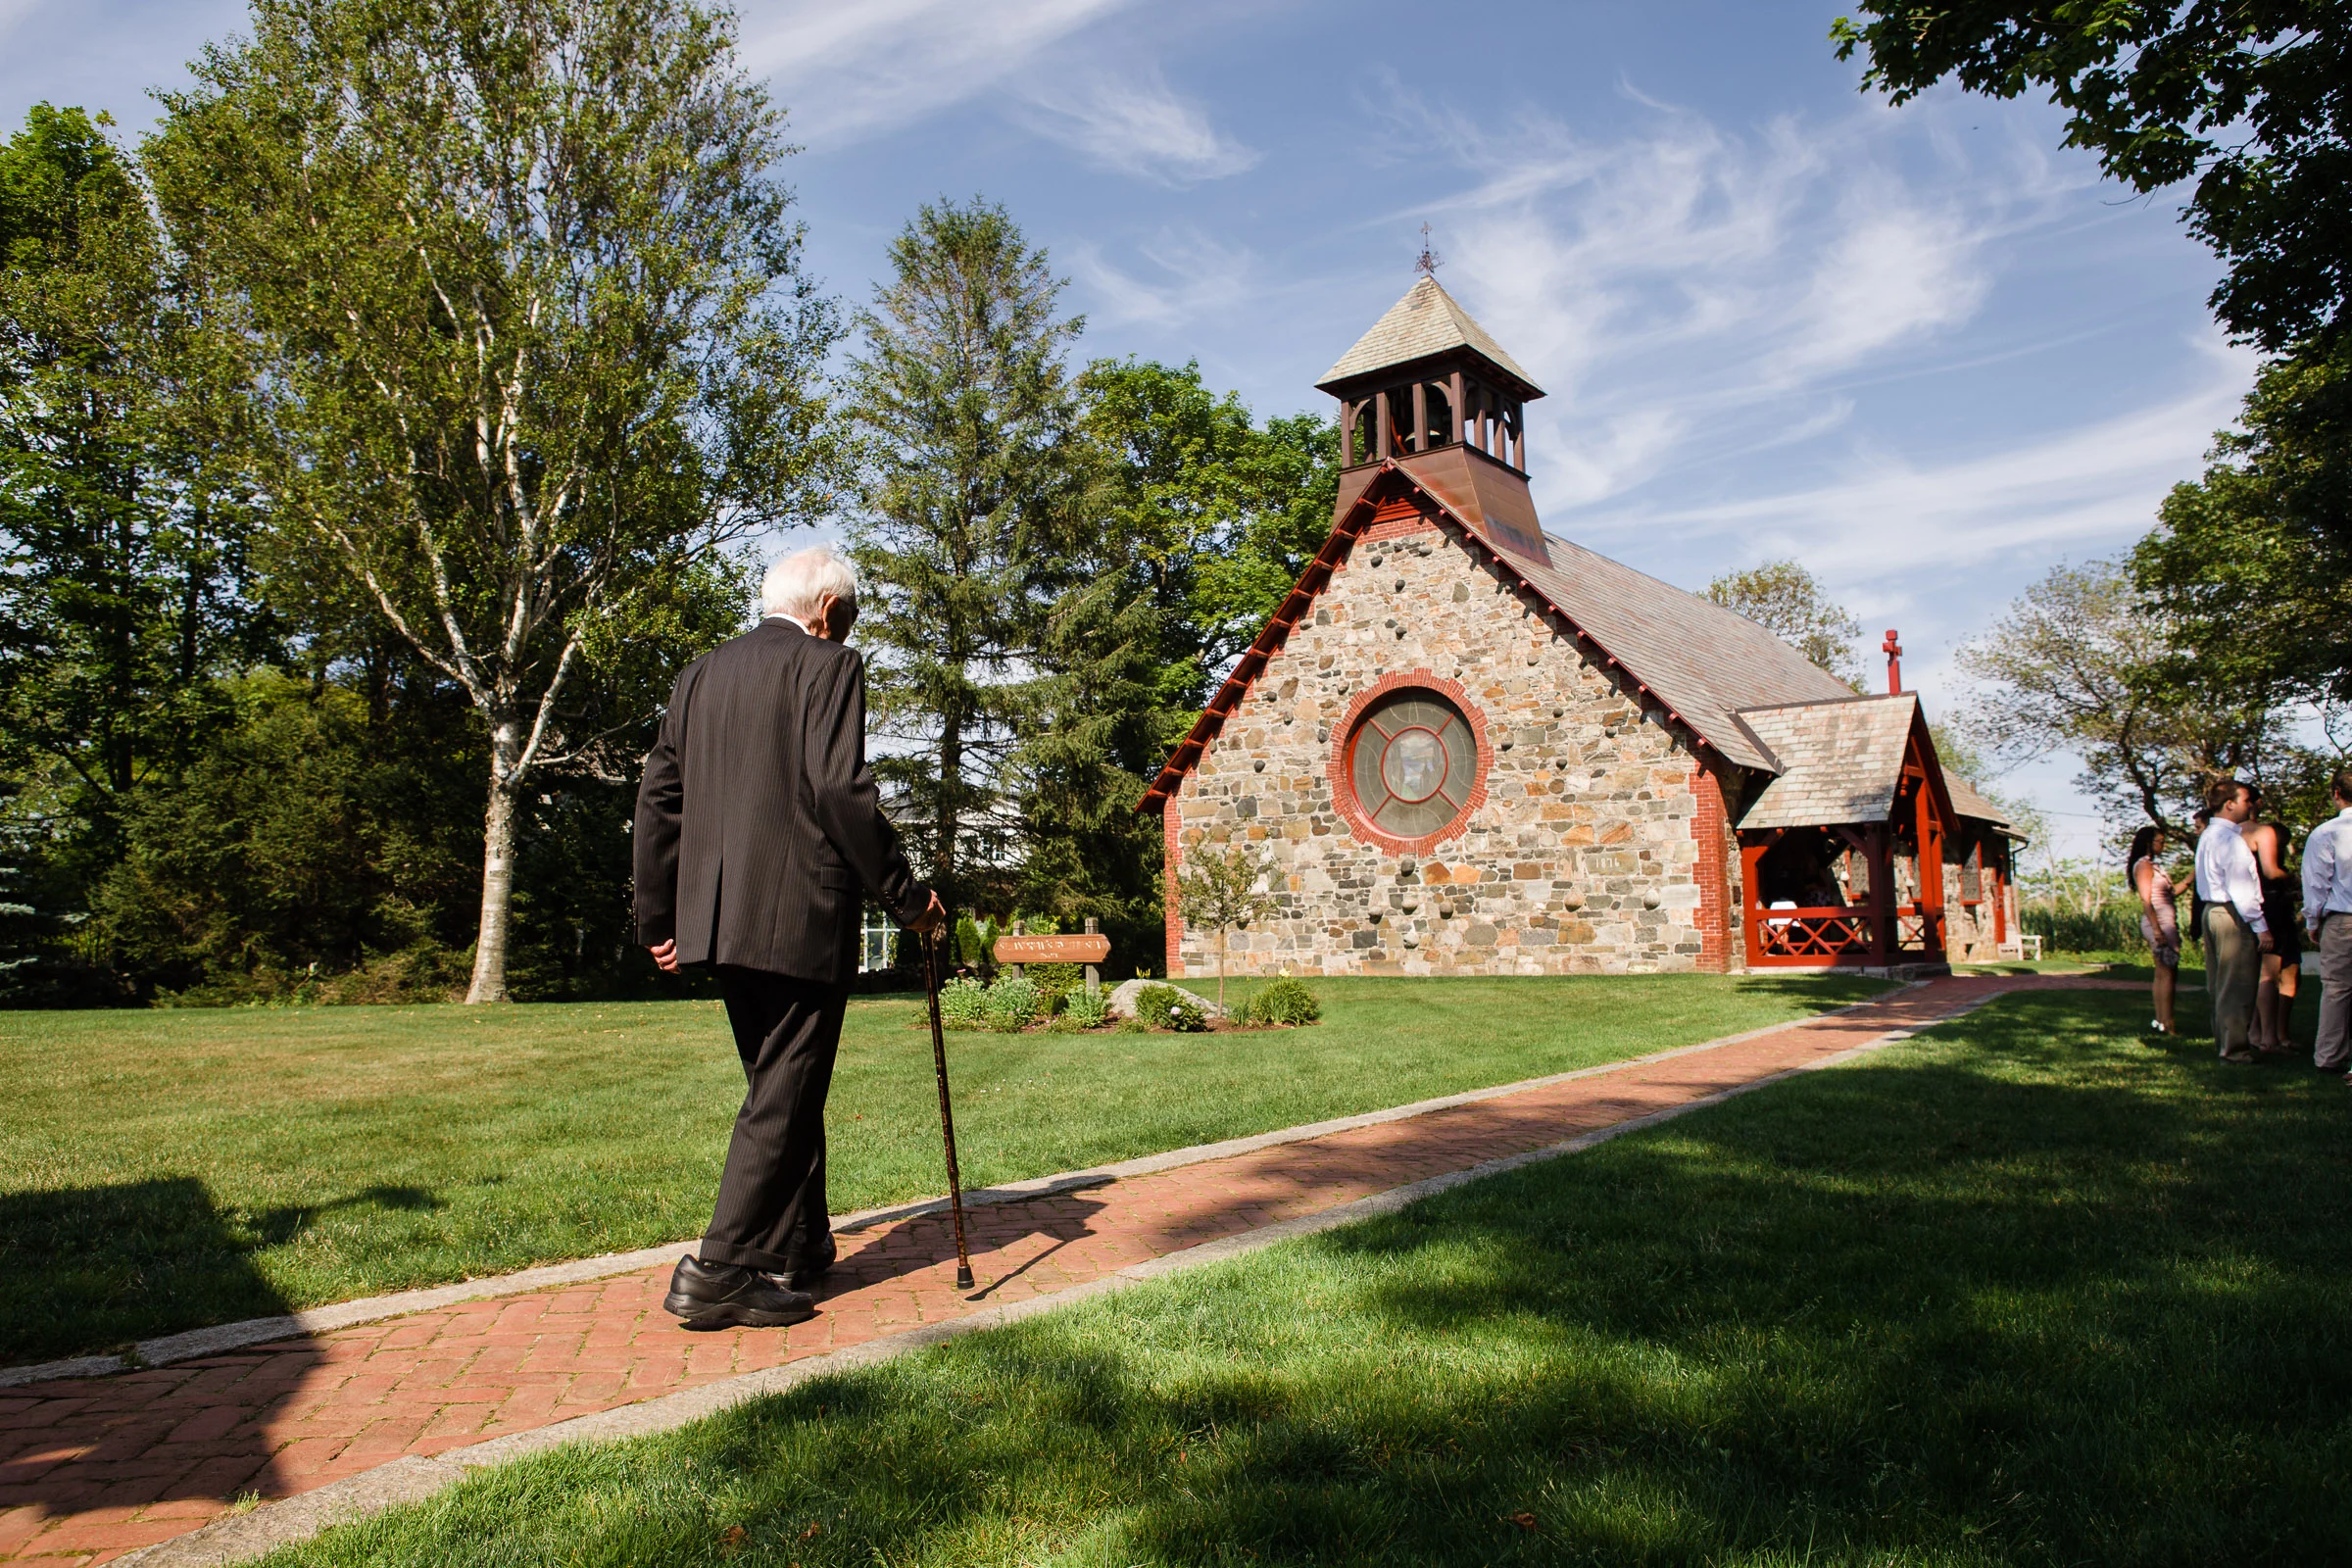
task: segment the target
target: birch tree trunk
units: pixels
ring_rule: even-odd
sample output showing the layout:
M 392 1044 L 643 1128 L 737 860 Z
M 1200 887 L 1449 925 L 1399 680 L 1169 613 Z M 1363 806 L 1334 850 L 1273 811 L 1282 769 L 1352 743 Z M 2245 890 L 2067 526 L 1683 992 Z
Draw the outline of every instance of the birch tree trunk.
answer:
M 515 772 L 521 725 L 510 718 L 494 726 L 484 832 L 484 864 L 479 921 L 472 973 L 466 1000 L 467 1004 L 508 1002 L 507 969 L 516 839 L 516 808 L 521 788 Z

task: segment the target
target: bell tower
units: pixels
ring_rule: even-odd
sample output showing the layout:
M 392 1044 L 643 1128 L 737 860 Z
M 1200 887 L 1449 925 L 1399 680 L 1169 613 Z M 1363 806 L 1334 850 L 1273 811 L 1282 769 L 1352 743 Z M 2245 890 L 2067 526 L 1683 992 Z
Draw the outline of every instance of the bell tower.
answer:
M 1544 560 L 1547 555 L 1526 479 L 1524 407 L 1544 393 L 1425 270 L 1410 288 L 1315 385 L 1341 403 L 1342 471 L 1337 513 L 1344 515 L 1387 465 L 1402 468 L 1497 543 Z

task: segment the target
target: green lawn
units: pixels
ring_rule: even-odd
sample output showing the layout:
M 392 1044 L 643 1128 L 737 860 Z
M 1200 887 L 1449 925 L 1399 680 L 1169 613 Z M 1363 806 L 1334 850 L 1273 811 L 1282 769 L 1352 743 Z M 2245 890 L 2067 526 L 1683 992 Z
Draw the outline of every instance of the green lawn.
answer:
M 2158 1564 L 2341 1562 L 2352 1540 L 2352 1145 L 2346 1085 L 2311 1072 L 2219 1066 L 2202 1041 L 2143 1041 L 2138 998 L 2049 994 L 2012 997 L 1901 1047 L 1366 1223 L 761 1400 L 662 1439 L 545 1455 L 267 1559 L 273 1564 L 898 1564 L 1054 1563 Z
M 742 1077 L 716 1003 L 0 1014 L 0 1363 L 66 1355 L 211 1323 L 693 1236 L 707 1219 Z M 1596 1063 L 1805 1015 L 1881 990 L 1854 979 L 1699 977 L 1321 981 L 1327 1021 L 1304 1030 L 1221 1036 L 955 1035 L 951 1047 L 963 1171 L 977 1187 Z M 840 1211 L 935 1193 L 944 1187 L 929 1047 L 919 999 L 877 999 L 853 1004 L 831 1106 L 831 1200 Z

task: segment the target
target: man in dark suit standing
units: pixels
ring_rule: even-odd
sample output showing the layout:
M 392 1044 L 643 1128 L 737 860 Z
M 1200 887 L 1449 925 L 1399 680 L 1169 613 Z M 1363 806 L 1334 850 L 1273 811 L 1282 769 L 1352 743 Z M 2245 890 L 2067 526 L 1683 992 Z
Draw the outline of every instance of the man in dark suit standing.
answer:
M 833 551 L 816 547 L 778 561 L 764 577 L 760 625 L 691 663 L 678 678 L 640 786 L 634 828 L 637 933 L 662 970 L 713 963 L 749 1087 L 734 1128 L 712 1220 L 697 1256 L 680 1259 L 664 1306 L 693 1329 L 786 1325 L 813 1315 L 811 1288 L 835 1259 L 826 1200 L 824 1109 L 867 895 L 904 924 L 925 934 L 945 920 L 938 897 L 913 877 L 865 759 L 863 661 L 843 643 L 857 615 L 855 575 Z

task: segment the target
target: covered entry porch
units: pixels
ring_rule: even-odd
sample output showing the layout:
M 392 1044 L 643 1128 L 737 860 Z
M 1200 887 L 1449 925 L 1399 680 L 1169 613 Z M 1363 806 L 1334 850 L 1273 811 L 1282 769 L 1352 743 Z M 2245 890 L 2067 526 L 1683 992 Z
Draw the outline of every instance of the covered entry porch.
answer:
M 1945 858 L 1958 819 L 1916 700 L 1908 693 L 1745 711 L 1740 716 L 1782 762 L 1782 771 L 1762 789 L 1738 821 L 1745 962 L 1751 967 L 1828 968 L 1941 964 L 1947 960 Z

